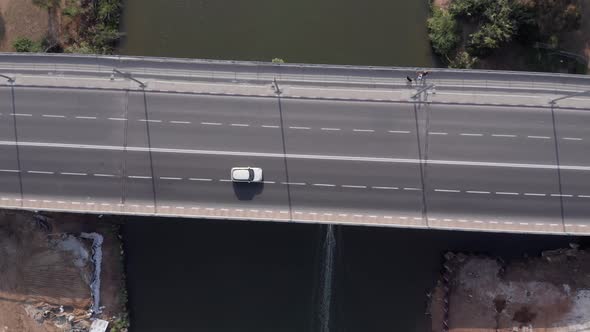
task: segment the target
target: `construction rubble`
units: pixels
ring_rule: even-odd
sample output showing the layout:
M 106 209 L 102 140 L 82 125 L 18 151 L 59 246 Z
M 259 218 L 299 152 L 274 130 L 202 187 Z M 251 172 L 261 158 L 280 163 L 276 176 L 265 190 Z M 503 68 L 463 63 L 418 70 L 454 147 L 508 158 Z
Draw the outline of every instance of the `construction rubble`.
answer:
M 120 245 L 112 226 L 99 223 L 86 223 L 79 221 L 86 216 L 62 215 L 43 215 L 26 212 L 0 211 L 0 298 L 0 331 L 5 332 L 11 331 L 48 332 L 60 331 L 77 332 L 90 331 L 92 323 L 98 319 L 110 320 L 125 312 L 124 302 L 119 296 L 126 293 L 116 289 L 124 286 L 121 259 L 111 260 L 113 256 L 120 255 Z

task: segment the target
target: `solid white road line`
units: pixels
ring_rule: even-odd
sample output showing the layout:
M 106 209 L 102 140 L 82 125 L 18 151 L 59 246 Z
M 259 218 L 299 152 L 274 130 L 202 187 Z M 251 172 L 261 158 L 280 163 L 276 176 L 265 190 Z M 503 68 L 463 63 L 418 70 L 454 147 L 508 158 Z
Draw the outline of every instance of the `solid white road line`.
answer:
M 562 138 L 564 140 L 581 141 L 582 141 L 582 138 L 566 137 Z
M 189 178 L 190 181 L 213 181 L 212 179 L 206 178 Z
M 505 134 L 493 134 L 490 136 L 494 137 L 498 137 L 513 138 L 517 137 L 517 135 Z
M 321 128 L 321 130 L 326 131 L 339 131 L 342 129 L 338 128 Z
M 403 158 L 370 157 L 352 156 L 326 155 L 291 154 L 254 152 L 210 150 L 176 149 L 166 148 L 149 148 L 145 147 L 97 145 L 75 144 L 59 143 L 0 141 L 0 146 L 17 146 L 77 149 L 116 151 L 151 152 L 160 153 L 188 154 L 205 155 L 240 156 L 275 158 L 305 159 L 312 160 L 351 161 L 389 163 L 421 164 L 460 166 L 494 167 L 505 168 L 544 169 L 554 170 L 557 169 L 583 171 L 590 171 L 590 166 L 574 165 L 562 165 L 514 163 L 494 162 L 487 162 L 455 160 L 430 160 Z
M 527 136 L 528 138 L 537 139 L 551 139 L 551 137 L 547 136 Z
M 127 121 L 127 119 L 123 118 L 108 118 L 108 120 L 117 121 Z
M 233 123 L 231 124 L 230 125 L 230 126 L 241 127 L 247 127 L 251 126 L 249 124 Z
M 86 116 L 75 116 L 76 119 L 87 119 L 96 120 L 97 118 L 98 117 Z
M 290 126 L 289 129 L 302 130 L 309 130 L 312 128 L 308 127 L 304 127 Z
M 262 128 L 280 128 L 279 126 L 275 125 L 261 125 Z
M 42 115 L 42 117 L 51 118 L 65 118 L 65 116 L 61 115 L 52 115 L 46 114 L 48 115 L 43 114 L 45 115 Z
M 366 129 L 353 129 L 354 132 L 373 132 L 376 130 Z
M 84 173 L 70 172 L 60 172 L 61 175 L 65 175 L 80 176 L 85 176 L 88 174 Z
M 222 123 L 212 122 L 201 122 L 202 125 L 213 125 L 218 126 L 222 125 Z
M 475 136 L 479 137 L 483 136 L 483 134 L 471 133 L 460 133 L 461 136 Z
M 500 195 L 519 195 L 519 193 L 515 192 L 495 192 L 495 194 Z
M 189 124 L 192 122 L 188 121 L 169 121 L 170 123 L 177 124 Z
M 448 135 L 448 133 L 444 132 L 431 132 L 428 134 L 433 135 Z
M 390 130 L 387 132 L 392 133 L 405 134 L 409 134 L 410 132 L 411 131 L 406 131 L 394 130 Z

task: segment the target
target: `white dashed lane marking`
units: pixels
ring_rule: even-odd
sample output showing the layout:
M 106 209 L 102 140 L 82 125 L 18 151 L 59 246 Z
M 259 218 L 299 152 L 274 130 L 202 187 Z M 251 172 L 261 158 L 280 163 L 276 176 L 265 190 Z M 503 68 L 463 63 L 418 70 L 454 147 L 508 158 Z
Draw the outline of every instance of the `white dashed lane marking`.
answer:
M 44 171 L 27 171 L 28 173 L 35 174 L 54 174 L 54 172 Z
M 490 134 L 478 133 L 462 133 L 454 134 L 446 132 L 430 132 L 429 135 L 437 135 L 444 136 L 453 135 L 479 137 L 485 136 Z M 191 124 L 191 121 L 186 121 L 172 120 L 166 121 L 162 120 L 140 119 L 138 121 L 144 122 L 157 123 L 166 122 L 172 124 Z M 505 138 L 516 138 L 520 135 L 510 134 L 491 134 L 490 137 Z M 40 117 L 49 118 L 58 118 L 67 119 L 68 117 L 64 115 L 44 114 Z M 546 136 L 526 135 L 528 136 L 522 136 L 531 139 L 551 139 L 554 137 Z M 352 129 L 353 132 L 357 132 L 374 133 L 379 131 L 372 129 Z M 232 123 L 228 126 L 235 127 L 249 127 L 253 125 L 246 123 Z M 412 131 L 398 130 L 388 130 L 387 133 L 404 134 L 408 134 Z M 99 118 L 92 116 L 73 116 L 77 119 L 100 120 Z M 314 128 L 302 126 L 291 126 L 290 129 L 299 130 L 311 130 Z M 573 141 L 582 141 L 585 139 L 578 137 L 563 137 L 562 140 Z M 34 116 L 33 114 L 23 113 L 9 113 L 10 115 L 15 116 L 30 117 Z M 225 124 L 217 122 L 202 122 L 199 124 L 206 125 L 221 126 Z M 320 131 L 341 131 L 344 130 L 340 128 L 324 127 Z M 106 120 L 117 121 L 127 121 L 127 118 L 110 117 Z M 261 125 L 262 128 L 281 128 L 277 125 Z
M 435 192 L 442 192 L 457 193 L 461 192 L 460 190 L 448 189 L 434 189 Z

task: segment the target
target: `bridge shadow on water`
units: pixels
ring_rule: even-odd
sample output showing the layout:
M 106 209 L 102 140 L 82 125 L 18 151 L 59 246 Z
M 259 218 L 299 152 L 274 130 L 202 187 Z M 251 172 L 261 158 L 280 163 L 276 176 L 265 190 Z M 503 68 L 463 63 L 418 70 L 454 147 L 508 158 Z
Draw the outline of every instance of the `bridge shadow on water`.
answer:
M 242 201 L 253 200 L 255 196 L 261 194 L 264 189 L 264 183 L 233 183 L 233 189 L 235 194 L 238 199 Z

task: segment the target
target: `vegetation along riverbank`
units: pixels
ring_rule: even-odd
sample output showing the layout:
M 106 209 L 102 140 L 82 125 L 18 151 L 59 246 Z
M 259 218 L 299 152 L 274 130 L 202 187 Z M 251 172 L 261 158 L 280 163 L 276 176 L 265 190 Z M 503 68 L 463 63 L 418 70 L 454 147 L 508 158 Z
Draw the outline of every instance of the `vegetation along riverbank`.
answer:
M 433 0 L 431 17 L 427 21 L 432 47 L 445 65 L 454 68 L 510 69 L 580 73 L 586 73 L 589 67 L 590 49 L 590 2 L 582 0 Z
M 113 53 L 117 42 L 121 36 L 119 29 L 121 18 L 122 0 L 1 0 L 5 5 L 0 7 L 0 13 L 6 22 L 10 21 L 11 33 L 0 37 L 4 39 L 0 45 L 1 51 L 36 52 L 59 52 L 109 54 Z M 31 16 L 28 23 L 37 27 L 33 31 L 27 28 L 27 22 L 19 22 L 12 19 L 19 11 L 26 12 Z

